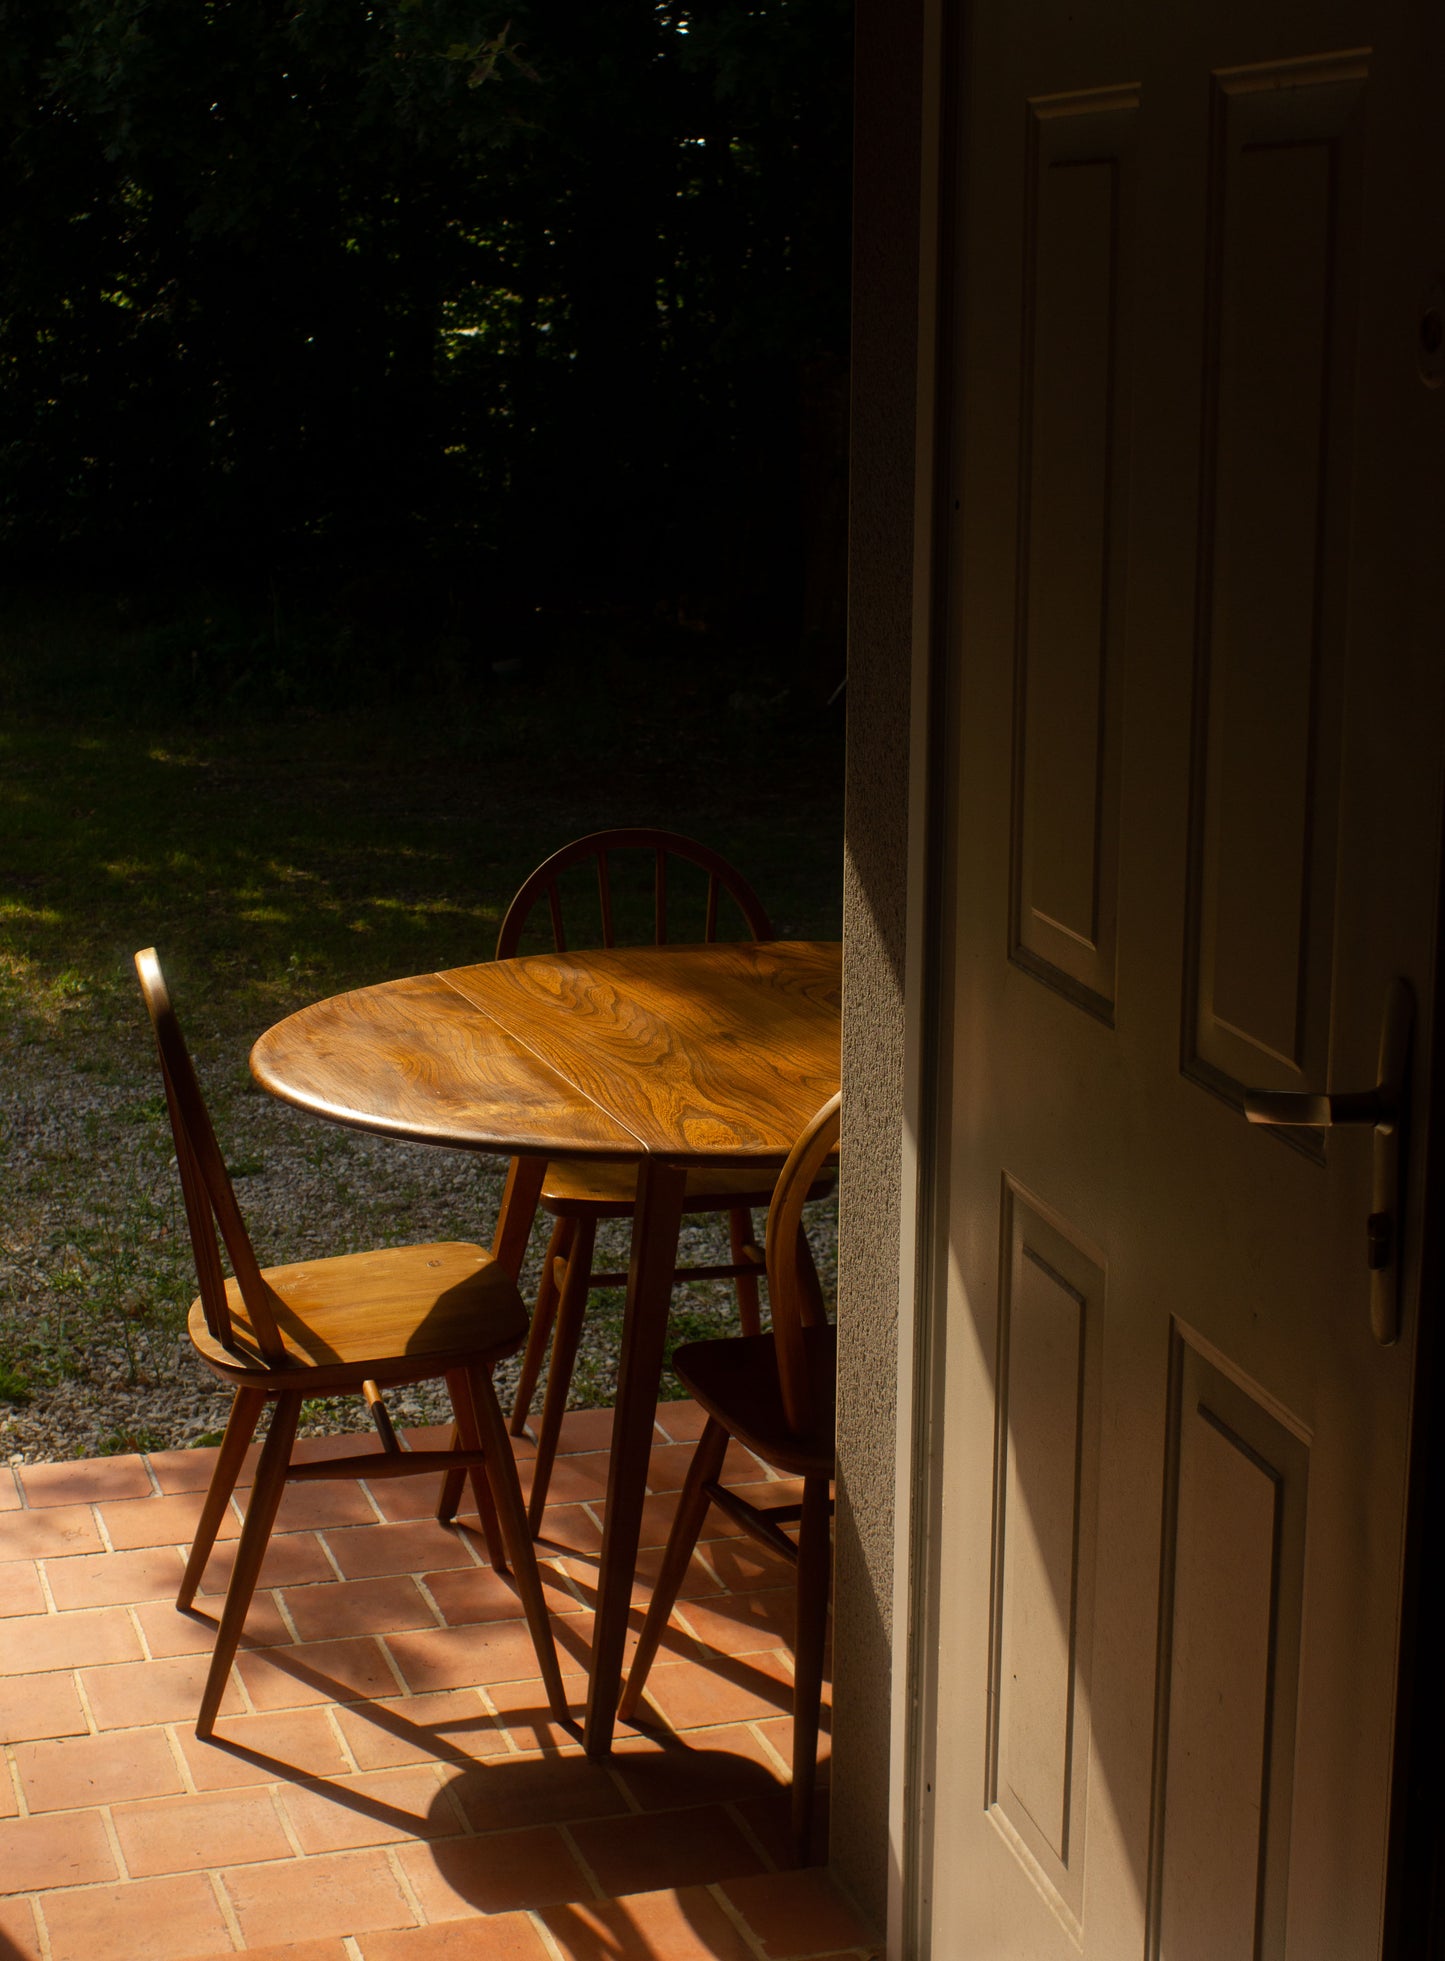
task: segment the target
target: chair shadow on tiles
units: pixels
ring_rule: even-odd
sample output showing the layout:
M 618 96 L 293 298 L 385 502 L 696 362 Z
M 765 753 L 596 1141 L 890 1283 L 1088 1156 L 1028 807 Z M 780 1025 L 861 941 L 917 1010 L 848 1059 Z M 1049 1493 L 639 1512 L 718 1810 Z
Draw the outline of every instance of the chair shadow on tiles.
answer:
M 207 1745 L 284 1786 L 308 1814 L 298 1823 L 304 1853 L 405 1841 L 420 1853 L 426 1844 L 453 1904 L 485 1913 L 591 1895 L 592 1887 L 560 1840 L 548 1860 L 542 1898 L 522 1897 L 504 1869 L 515 1853 L 514 1833 L 541 1834 L 564 1825 L 606 1895 L 712 1882 L 791 1863 L 786 1772 L 745 1724 L 719 1725 L 706 1743 L 660 1731 L 621 1736 L 608 1764 L 595 1763 L 577 1748 L 575 1724 L 560 1725 L 539 1680 L 492 1686 L 498 1714 L 478 1703 L 471 1711 L 421 1723 L 406 1715 L 406 1702 L 344 1701 L 345 1687 L 282 1649 L 275 1660 L 343 1717 L 355 1759 L 370 1767 L 356 1773 L 320 1774 L 248 1745 L 223 1716 Z M 446 1781 L 400 1804 L 383 1795 L 391 1773 L 425 1774 L 436 1765 Z M 826 1858 L 826 1816 L 822 1806 L 810 1862 Z

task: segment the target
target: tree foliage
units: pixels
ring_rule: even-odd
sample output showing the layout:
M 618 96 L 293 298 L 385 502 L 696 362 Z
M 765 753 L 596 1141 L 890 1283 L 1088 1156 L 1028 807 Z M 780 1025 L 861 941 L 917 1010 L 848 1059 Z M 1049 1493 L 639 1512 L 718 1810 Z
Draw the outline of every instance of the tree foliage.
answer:
M 0 0 L 0 111 L 6 132 L 0 204 L 0 538 L 10 552 L 262 574 L 295 562 L 369 564 L 423 551 L 484 560 L 520 589 L 700 588 L 748 573 L 756 590 L 799 549 L 800 468 L 846 351 L 849 16 L 847 0 L 530 0 Z

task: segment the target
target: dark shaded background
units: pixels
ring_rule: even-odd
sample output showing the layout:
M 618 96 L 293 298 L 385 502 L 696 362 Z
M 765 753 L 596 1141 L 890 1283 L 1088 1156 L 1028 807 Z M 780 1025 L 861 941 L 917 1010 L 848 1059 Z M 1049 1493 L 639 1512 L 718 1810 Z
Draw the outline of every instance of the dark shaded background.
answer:
M 592 617 L 665 627 L 669 657 L 704 632 L 729 651 L 767 649 L 808 693 L 824 695 L 842 674 L 851 40 L 849 0 L 543 1 L 512 7 L 404 0 L 0 0 L 0 564 L 10 577 L 113 593 L 163 677 L 281 666 L 332 694 L 404 659 L 412 673 L 528 659 L 563 621 Z

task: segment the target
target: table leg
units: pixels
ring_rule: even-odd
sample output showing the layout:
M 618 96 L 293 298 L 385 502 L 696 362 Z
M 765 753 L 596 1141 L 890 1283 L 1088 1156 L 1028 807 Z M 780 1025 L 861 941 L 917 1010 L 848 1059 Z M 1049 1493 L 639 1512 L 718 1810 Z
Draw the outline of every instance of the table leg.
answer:
M 511 1159 L 493 1238 L 491 1255 L 515 1280 L 519 1278 L 548 1163 L 543 1158 L 529 1157 Z M 454 1470 L 444 1476 L 436 1514 L 438 1521 L 449 1526 L 456 1516 L 465 1485 L 465 1472 Z M 450 1447 L 457 1448 L 457 1432 L 454 1424 Z
M 601 1549 L 584 1740 L 588 1755 L 601 1758 L 611 1751 L 633 1583 L 686 1178 L 683 1167 L 644 1158 L 639 1173 Z

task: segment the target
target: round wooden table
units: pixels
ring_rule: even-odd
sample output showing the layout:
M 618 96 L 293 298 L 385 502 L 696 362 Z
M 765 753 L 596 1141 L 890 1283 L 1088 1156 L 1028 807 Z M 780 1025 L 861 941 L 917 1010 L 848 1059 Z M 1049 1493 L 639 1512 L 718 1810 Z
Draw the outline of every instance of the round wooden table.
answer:
M 833 943 L 767 942 L 535 955 L 389 982 L 318 1002 L 269 1029 L 251 1051 L 252 1074 L 266 1091 L 316 1115 L 372 1132 L 512 1158 L 492 1250 L 514 1276 L 519 1273 L 548 1158 L 592 1157 L 636 1162 L 638 1188 L 609 1471 L 585 1729 L 588 1753 L 605 1754 L 611 1747 L 686 1175 L 697 1165 L 779 1167 L 810 1115 L 839 1087 L 840 948 Z

